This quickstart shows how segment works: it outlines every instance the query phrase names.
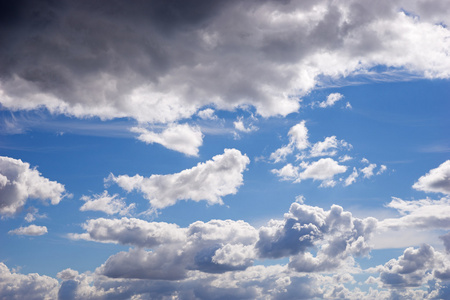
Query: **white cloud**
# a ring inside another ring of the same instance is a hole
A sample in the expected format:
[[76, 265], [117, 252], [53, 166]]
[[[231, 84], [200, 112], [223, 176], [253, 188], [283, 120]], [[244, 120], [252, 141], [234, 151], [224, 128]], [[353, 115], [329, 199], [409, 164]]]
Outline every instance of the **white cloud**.
[[304, 120], [299, 123], [291, 127], [288, 133], [289, 139], [289, 144], [278, 149], [270, 155], [270, 159], [276, 162], [280, 162], [285, 160], [287, 155], [291, 154], [294, 149], [303, 150], [309, 147], [308, 136], [308, 130], [306, 127]]
[[259, 128], [255, 126], [251, 123], [246, 127], [244, 124], [243, 119], [244, 118], [240, 117], [235, 121], [233, 122], [235, 129], [239, 131], [248, 133], [251, 132], [259, 130], [257, 129]]
[[183, 153], [189, 156], [198, 156], [199, 147], [203, 144], [203, 135], [199, 127], [193, 127], [187, 124], [171, 124], [160, 133], [153, 132], [141, 127], [132, 127], [130, 131], [141, 134], [136, 138], [148, 144], [156, 143], [160, 144], [169, 149]]
[[380, 222], [380, 228], [389, 228], [396, 229], [409, 228], [413, 227], [421, 229], [450, 229], [450, 198], [443, 198], [439, 200], [434, 200], [428, 199], [408, 201], [393, 197], [393, 200], [385, 206], [398, 210], [402, 215], [400, 218], [387, 218]]
[[414, 189], [429, 192], [439, 193], [450, 194], [450, 160], [447, 160], [438, 167], [429, 171], [426, 175], [420, 177], [419, 179], [413, 186]]
[[383, 165], [381, 165], [378, 172], [377, 171], [376, 175], [380, 175], [386, 171], [387, 170], [387, 166]]
[[335, 175], [346, 172], [347, 167], [342, 165], [335, 161], [331, 158], [323, 158], [319, 160], [311, 163], [303, 162], [299, 165], [305, 170], [299, 174], [298, 181], [306, 179], [321, 180], [323, 181], [328, 179], [332, 179]]
[[11, 272], [7, 266], [4, 263], [0, 262], [0, 299], [13, 299], [46, 300], [57, 299], [58, 285], [58, 281], [55, 279], [47, 276], [43, 276], [33, 273], [27, 275]]
[[215, 120], [219, 118], [215, 115], [215, 111], [214, 110], [210, 108], [206, 108], [206, 109], [200, 111], [196, 114], [202, 119], [207, 120]]
[[240, 186], [243, 184], [243, 173], [248, 163], [250, 162], [248, 157], [235, 149], [225, 149], [224, 154], [215, 156], [210, 160], [204, 163], [200, 163], [194, 167], [175, 174], [165, 175], [153, 175], [147, 178], [140, 175], [136, 175], [132, 177], [125, 175], [115, 176], [111, 174], [109, 180], [113, 181], [121, 187], [129, 192], [133, 190], [137, 190], [143, 193], [145, 198], [149, 200], [152, 208], [159, 209], [173, 205], [180, 200], [206, 201], [210, 204], [222, 204], [222, 197], [231, 194], [235, 194]]
[[16, 229], [9, 231], [8, 233], [12, 235], [21, 235], [36, 236], [40, 236], [45, 234], [48, 233], [47, 228], [46, 226], [37, 226], [32, 224], [26, 227], [20, 227]]
[[342, 94], [338, 93], [332, 93], [327, 96], [327, 100], [322, 102], [318, 103], [319, 107], [324, 108], [332, 106], [338, 101], [342, 99], [343, 99], [344, 96]]
[[92, 196], [82, 196], [81, 200], [86, 202], [81, 206], [80, 211], [100, 211], [110, 215], [115, 214], [125, 215], [129, 214], [131, 210], [135, 207], [135, 204], [130, 204], [128, 207], [123, 199], [124, 198], [118, 198], [119, 194], [109, 195], [107, 191], [105, 191], [101, 194], [97, 194]]
[[294, 167], [293, 165], [289, 163], [282, 168], [278, 170], [276, 169], [271, 170], [271, 172], [275, 174], [280, 177], [281, 177], [282, 180], [296, 180], [294, 179], [298, 178], [298, 167]]
[[348, 155], [344, 155], [344, 156], [339, 157], [339, 162], [343, 162], [348, 161], [353, 159], [354, 158]]
[[369, 178], [373, 176], [374, 174], [374, 172], [373, 172], [377, 165], [375, 164], [370, 164], [370, 165], [359, 170], [363, 173], [363, 177], [365, 178]]
[[310, 151], [310, 157], [327, 156], [335, 156], [337, 153], [337, 149], [342, 148], [351, 148], [352, 146], [343, 140], [337, 140], [336, 136], [330, 136], [332, 137], [327, 137], [323, 140], [325, 141], [315, 143], [312, 147]]
[[48, 199], [52, 205], [58, 204], [65, 195], [65, 189], [63, 185], [55, 181], [51, 181], [40, 174], [36, 168], [30, 168], [30, 164], [17, 159], [9, 158], [11, 157], [0, 156], [0, 215], [7, 216], [13, 215], [20, 211], [26, 203], [28, 199], [38, 199], [45, 203]]
[[344, 182], [344, 186], [348, 186], [354, 183], [355, 181], [356, 183], [356, 179], [358, 176], [359, 175], [356, 169], [357, 168], [353, 168], [353, 172], [346, 178]]

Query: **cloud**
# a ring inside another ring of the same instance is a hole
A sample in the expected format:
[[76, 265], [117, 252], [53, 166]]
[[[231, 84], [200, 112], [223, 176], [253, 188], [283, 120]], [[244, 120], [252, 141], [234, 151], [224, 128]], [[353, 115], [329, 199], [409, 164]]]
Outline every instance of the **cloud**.
[[251, 123], [247, 126], [249, 127], [245, 127], [242, 116], [235, 121], [233, 122], [235, 129], [239, 131], [248, 133], [251, 132], [259, 130], [257, 129], [259, 128], [255, 126]]
[[161, 209], [173, 205], [180, 200], [206, 201], [210, 204], [222, 204], [222, 197], [231, 194], [235, 194], [240, 186], [243, 184], [243, 173], [247, 165], [250, 161], [246, 155], [235, 149], [225, 149], [224, 154], [215, 156], [210, 160], [204, 163], [200, 163], [196, 166], [178, 173], [167, 175], [153, 175], [147, 178], [140, 175], [136, 175], [132, 177], [125, 175], [115, 176], [111, 174], [108, 180], [113, 181], [127, 191], [137, 190], [143, 193], [145, 198], [149, 200], [152, 208]]
[[386, 287], [402, 288], [409, 287], [418, 287], [432, 280], [438, 280], [438, 281], [450, 279], [450, 262], [447, 257], [429, 245], [424, 244], [417, 248], [408, 247], [398, 259], [392, 259], [383, 266], [379, 266], [375, 268], [380, 274], [378, 279], [381, 286]]
[[40, 236], [48, 233], [47, 228], [46, 226], [42, 226], [30, 225], [26, 227], [20, 227], [16, 229], [9, 231], [8, 233], [12, 235], [21, 235], [36, 236]]
[[344, 182], [344, 186], [348, 186], [354, 183], [355, 181], [356, 183], [356, 179], [359, 175], [356, 169], [357, 168], [353, 168], [353, 172], [346, 178]]
[[394, 229], [411, 228], [411, 227], [423, 229], [450, 229], [450, 198], [442, 198], [439, 200], [434, 200], [428, 199], [408, 201], [393, 197], [392, 201], [386, 205], [387, 207], [394, 208], [403, 215], [399, 218], [387, 218], [380, 222], [380, 228], [389, 228]]
[[[311, 2], [247, 1], [243, 3], [231, 1], [190, 2], [174, 5], [161, 1], [148, 3], [142, 0], [131, 5], [107, 1], [96, 4], [64, 2], [57, 3], [50, 2], [39, 6], [33, 3], [12, 5], [13, 9], [0, 39], [7, 40], [14, 36], [14, 42], [0, 52], [2, 105], [9, 109], [33, 109], [44, 106], [52, 112], [79, 116], [97, 116], [104, 118], [131, 117], [143, 122], [168, 123], [190, 117], [206, 105], [213, 105], [219, 109], [231, 109], [251, 104], [261, 116], [287, 115], [300, 109], [298, 96], [304, 95], [318, 84], [321, 78], [328, 77], [337, 78], [366, 72], [376, 64], [401, 69], [429, 78], [449, 78], [450, 63], [446, 50], [448, 46], [448, 28], [436, 24], [448, 20], [443, 10], [424, 8], [425, 5], [401, 1], [373, 4], [351, 1], [338, 5], [325, 1]], [[411, 10], [425, 16], [419, 19], [403, 12]]]
[[153, 132], [141, 127], [132, 127], [130, 131], [141, 134], [136, 138], [148, 144], [156, 143], [160, 144], [169, 149], [183, 153], [189, 156], [198, 156], [199, 147], [203, 144], [203, 135], [199, 127], [192, 127], [187, 124], [171, 124], [160, 133]]
[[332, 106], [338, 101], [344, 98], [344, 97], [342, 94], [338, 93], [332, 93], [327, 96], [327, 100], [319, 103], [318, 104], [319, 107], [324, 108]]
[[45, 203], [48, 199], [52, 205], [58, 204], [66, 195], [64, 185], [55, 181], [51, 181], [40, 174], [36, 168], [30, 168], [30, 164], [17, 159], [9, 158], [11, 157], [0, 156], [0, 215], [5, 216], [10, 216], [15, 214], [21, 210], [29, 199], [38, 199]]
[[271, 172], [275, 174], [279, 177], [281, 177], [281, 180], [296, 180], [298, 177], [298, 173], [299, 167], [295, 167], [291, 164], [289, 163], [282, 168], [278, 170], [276, 169], [272, 169]]
[[200, 111], [196, 114], [202, 119], [207, 120], [214, 120], [218, 119], [216, 115], [214, 114], [214, 110], [210, 108], [206, 108], [206, 109]]
[[4, 263], [0, 262], [0, 298], [5, 299], [28, 299], [32, 300], [49, 299], [57, 299], [58, 284], [57, 280], [47, 276], [43, 276], [33, 273], [27, 275], [11, 272], [7, 266]]
[[347, 167], [342, 165], [335, 161], [331, 158], [323, 158], [319, 160], [311, 163], [303, 162], [299, 165], [305, 170], [299, 174], [298, 181], [306, 179], [321, 180], [323, 181], [328, 179], [332, 179], [335, 175], [346, 172]]
[[374, 174], [374, 169], [375, 169], [377, 165], [375, 164], [370, 164], [370, 165], [359, 170], [363, 173], [363, 177], [365, 178], [369, 178], [373, 176]]
[[438, 167], [429, 171], [426, 175], [420, 177], [419, 179], [413, 186], [414, 189], [423, 191], [428, 192], [450, 194], [450, 160], [447, 160]]
[[326, 137], [323, 142], [318, 142], [313, 145], [310, 151], [310, 156], [312, 157], [325, 156], [334, 156], [338, 153], [336, 149], [341, 148], [351, 148], [352, 146], [343, 140], [337, 140], [336, 136], [332, 136], [330, 137]]
[[135, 206], [135, 204], [130, 204], [128, 207], [122, 198], [118, 198], [119, 195], [117, 194], [110, 196], [106, 190], [101, 194], [96, 194], [92, 196], [82, 196], [81, 200], [86, 202], [80, 207], [80, 211], [100, 211], [105, 213], [109, 215], [118, 214], [123, 215], [127, 215]]
[[306, 127], [304, 120], [290, 128], [288, 133], [289, 139], [289, 144], [278, 149], [270, 155], [270, 159], [276, 162], [284, 161], [287, 155], [291, 154], [294, 149], [303, 150], [309, 147], [308, 136], [308, 130]]

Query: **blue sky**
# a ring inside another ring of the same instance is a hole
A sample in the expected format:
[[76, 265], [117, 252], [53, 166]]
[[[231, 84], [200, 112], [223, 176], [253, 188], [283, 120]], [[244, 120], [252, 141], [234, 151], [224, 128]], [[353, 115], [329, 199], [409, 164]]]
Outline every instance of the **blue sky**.
[[450, 144], [449, 23], [450, 2], [430, 1], [345, 2], [323, 1], [212, 2], [204, 1], [133, 3], [99, 1], [92, 4], [78, 2], [2, 4], [0, 39], [8, 46], [0, 50], [0, 253], [0, 299], [299, 299], [444, 299], [450, 295]]

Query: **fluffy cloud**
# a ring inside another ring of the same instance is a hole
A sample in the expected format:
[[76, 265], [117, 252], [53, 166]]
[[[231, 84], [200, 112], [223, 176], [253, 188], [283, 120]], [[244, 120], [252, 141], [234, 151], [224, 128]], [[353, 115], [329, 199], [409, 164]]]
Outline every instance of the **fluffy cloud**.
[[21, 227], [10, 231], [7, 233], [14, 235], [19, 235], [38, 236], [43, 235], [47, 233], [47, 227], [45, 226], [37, 226], [32, 224], [26, 227]]
[[310, 157], [327, 156], [333, 156], [337, 154], [337, 149], [340, 148], [351, 148], [352, 146], [343, 140], [337, 140], [336, 136], [332, 136], [330, 137], [326, 137], [323, 142], [318, 142], [312, 146], [311, 150], [310, 151]]
[[0, 298], [5, 299], [28, 299], [33, 300], [44, 299], [46, 300], [57, 299], [58, 285], [58, 280], [46, 276], [41, 276], [35, 273], [25, 275], [13, 272], [12, 273], [4, 263], [0, 262]]
[[102, 194], [98, 194], [91, 196], [82, 196], [81, 199], [86, 203], [81, 206], [80, 211], [100, 211], [105, 213], [109, 215], [115, 214], [126, 215], [135, 207], [135, 204], [131, 204], [127, 207], [125, 202], [120, 198], [118, 198], [118, 194], [110, 195], [105, 190]]
[[289, 144], [278, 149], [270, 155], [270, 159], [276, 162], [284, 161], [286, 158], [286, 156], [292, 153], [294, 149], [303, 150], [309, 147], [308, 134], [308, 129], [306, 128], [305, 121], [301, 121], [301, 122], [291, 127], [288, 133], [289, 139]]
[[255, 126], [251, 123], [246, 127], [245, 125], [242, 116], [235, 121], [233, 123], [236, 130], [239, 131], [248, 133], [251, 132], [259, 130], [257, 129], [259, 128]]
[[328, 95], [326, 101], [325, 101], [318, 103], [318, 106], [322, 108], [324, 108], [332, 106], [338, 101], [342, 99], [344, 97], [342, 94], [338, 93], [333, 93]]
[[448, 197], [437, 200], [426, 199], [420, 200], [407, 201], [394, 197], [392, 201], [387, 206], [397, 210], [403, 215], [398, 218], [387, 218], [380, 222], [380, 227], [383, 228], [399, 229], [404, 228], [409, 228], [413, 227], [423, 229], [450, 229], [450, 200]]
[[48, 199], [52, 205], [58, 204], [65, 195], [65, 189], [63, 185], [55, 181], [51, 181], [40, 174], [36, 168], [30, 168], [29, 164], [20, 160], [8, 157], [0, 156], [0, 215], [6, 216], [10, 216], [15, 214], [22, 209], [28, 199], [39, 199], [45, 203]]
[[[340, 266], [353, 255], [364, 255], [368, 253], [370, 248], [367, 242], [376, 227], [376, 219], [368, 218], [363, 220], [352, 217], [351, 213], [343, 211], [341, 207], [334, 205], [328, 212], [320, 208], [297, 203], [293, 203], [282, 221], [273, 220], [259, 230], [259, 239], [256, 245], [259, 255], [263, 257], [277, 258], [290, 256], [289, 266], [299, 272], [316, 272], [333, 270]], [[315, 258], [308, 250], [314, 247], [319, 248]]]
[[430, 172], [420, 178], [413, 186], [414, 189], [429, 192], [439, 193], [450, 194], [450, 160], [447, 160], [438, 167], [429, 171]]
[[198, 156], [198, 148], [203, 144], [203, 135], [199, 127], [192, 127], [187, 124], [171, 124], [160, 133], [158, 133], [139, 127], [130, 128], [132, 132], [139, 133], [138, 139], [148, 144], [156, 143], [160, 144], [169, 149], [183, 153], [189, 156]]
[[[380, 273], [379, 279], [373, 280], [378, 283], [383, 287], [405, 288], [406, 287], [418, 287], [432, 280], [445, 281], [450, 280], [450, 261], [447, 256], [437, 251], [429, 245], [424, 244], [417, 248], [407, 248], [401, 256], [397, 259], [392, 259], [383, 266], [379, 266], [373, 269]], [[429, 297], [434, 299], [434, 297]]]
[[282, 178], [282, 180], [292, 180], [295, 182], [300, 182], [307, 179], [320, 180], [322, 181], [322, 187], [327, 187], [325, 186], [331, 187], [335, 185], [335, 181], [332, 180], [335, 175], [343, 173], [347, 171], [347, 166], [339, 165], [339, 163], [335, 161], [331, 158], [323, 158], [319, 160], [311, 163], [306, 162], [302, 162], [299, 166], [304, 169], [301, 173], [299, 170], [299, 167], [295, 167], [290, 164], [285, 165], [284, 167], [278, 170], [274, 168], [271, 172]]
[[450, 60], [447, 53], [449, 47], [447, 27], [436, 25], [449, 19], [436, 4], [426, 5], [419, 1], [392, 1], [376, 3], [353, 1], [337, 4], [326, 1], [307, 2], [249, 1], [243, 3], [232, 1], [195, 1], [172, 4], [161, 1], [148, 3], [142, 0], [129, 5], [109, 1], [96, 5], [64, 1], [60, 3], [47, 2], [44, 6], [33, 3], [11, 5], [5, 29], [0, 36], [0, 40], [15, 40], [0, 52], [2, 66], [0, 87], [3, 106], [10, 109], [32, 109], [44, 106], [53, 112], [80, 116], [98, 116], [102, 118], [131, 117], [143, 122], [171, 122], [192, 116], [203, 106], [212, 104], [219, 109], [230, 109], [252, 104], [262, 116], [285, 115], [297, 111], [300, 107], [298, 97], [305, 94], [317, 85], [319, 78], [328, 77], [337, 78], [364, 72], [376, 65], [398, 68], [430, 78], [449, 78]]
[[173, 205], [180, 200], [206, 201], [210, 204], [223, 204], [221, 197], [231, 194], [235, 194], [239, 186], [243, 185], [243, 172], [250, 161], [248, 157], [235, 149], [225, 149], [224, 154], [215, 156], [210, 160], [204, 163], [200, 163], [194, 167], [175, 174], [165, 175], [153, 175], [148, 178], [138, 175], [132, 177], [125, 175], [116, 176], [112, 175], [108, 179], [115, 182], [122, 188], [130, 192], [133, 190], [141, 191], [150, 202], [152, 208], [159, 209]]

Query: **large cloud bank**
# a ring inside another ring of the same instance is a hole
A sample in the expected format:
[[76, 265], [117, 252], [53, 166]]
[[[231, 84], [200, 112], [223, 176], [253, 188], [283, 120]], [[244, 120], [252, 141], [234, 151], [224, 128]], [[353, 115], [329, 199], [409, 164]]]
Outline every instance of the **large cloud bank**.
[[[134, 1], [132, 5], [118, 1], [65, 1], [51, 2], [20, 1], [2, 7], [0, 41], [3, 46], [0, 51], [0, 101], [3, 107], [14, 110], [45, 107], [52, 112], [79, 116], [98, 116], [102, 118], [130, 117], [142, 122], [168, 123], [190, 117], [205, 105], [213, 105], [220, 109], [230, 109], [251, 104], [261, 116], [285, 115], [299, 110], [298, 97], [313, 89], [321, 77], [338, 78], [360, 73], [370, 74], [372, 66], [382, 65], [429, 78], [448, 78], [450, 67], [448, 28], [441, 24], [448, 24], [449, 7], [445, 1], [274, 1], [205, 1], [199, 0], [170, 2], [164, 1]], [[155, 136], [148, 141], [165, 142], [161, 137]], [[195, 155], [195, 150], [190, 150], [188, 155]]]

